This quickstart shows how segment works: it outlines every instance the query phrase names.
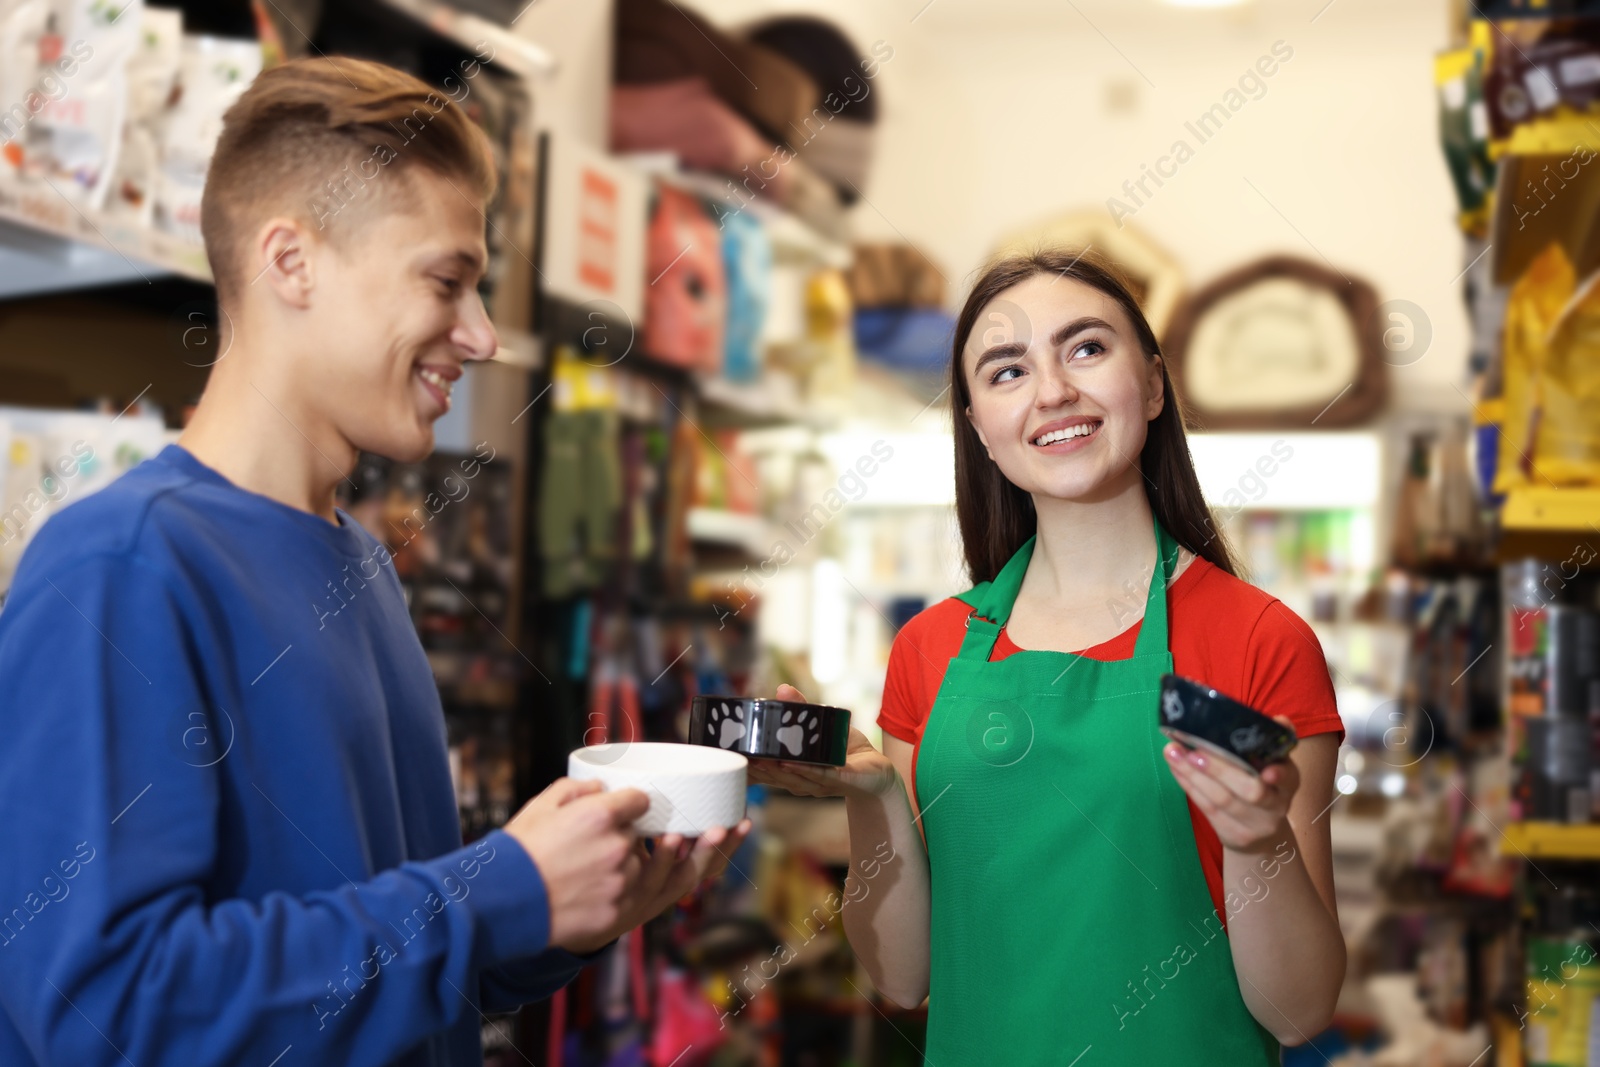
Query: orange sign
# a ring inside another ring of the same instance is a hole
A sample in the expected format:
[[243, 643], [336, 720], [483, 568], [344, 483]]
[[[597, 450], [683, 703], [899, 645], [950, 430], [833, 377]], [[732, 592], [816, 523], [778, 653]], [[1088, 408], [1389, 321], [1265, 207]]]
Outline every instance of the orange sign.
[[607, 292], [614, 292], [616, 276], [618, 191], [615, 182], [595, 170], [585, 168], [582, 173], [579, 213], [578, 274], [582, 282]]

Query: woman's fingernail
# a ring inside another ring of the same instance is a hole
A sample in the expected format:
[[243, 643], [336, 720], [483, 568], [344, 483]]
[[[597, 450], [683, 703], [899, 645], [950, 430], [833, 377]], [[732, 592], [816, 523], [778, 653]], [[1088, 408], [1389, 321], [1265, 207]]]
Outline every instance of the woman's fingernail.
[[1204, 756], [1197, 752], [1191, 752], [1189, 756], [1190, 761], [1198, 768], [1203, 768], [1207, 766], [1207, 761]]
[[1177, 761], [1181, 759], [1182, 755], [1181, 751], [1176, 745], [1169, 745], [1164, 751], [1165, 756], [1170, 760]]

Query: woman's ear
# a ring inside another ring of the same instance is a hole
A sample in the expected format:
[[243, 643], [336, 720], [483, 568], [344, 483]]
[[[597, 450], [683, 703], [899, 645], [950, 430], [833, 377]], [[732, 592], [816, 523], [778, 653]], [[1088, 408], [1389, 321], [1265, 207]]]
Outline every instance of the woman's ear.
[[1163, 411], [1166, 397], [1164, 367], [1164, 358], [1157, 354], [1150, 358], [1147, 374], [1147, 384], [1148, 384], [1146, 409], [1147, 421], [1153, 420]]
[[989, 458], [993, 461], [993, 454], [982, 431], [973, 419], [971, 406], [969, 404], [965, 409], [965, 414], [968, 420], [972, 425], [974, 430], [980, 441], [984, 446]]

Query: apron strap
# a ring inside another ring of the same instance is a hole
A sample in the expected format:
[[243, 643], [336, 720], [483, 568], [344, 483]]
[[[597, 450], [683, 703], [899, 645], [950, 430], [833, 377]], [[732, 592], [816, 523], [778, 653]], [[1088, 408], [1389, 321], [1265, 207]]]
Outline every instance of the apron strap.
[[1134, 657], [1157, 655], [1167, 652], [1169, 631], [1166, 593], [1177, 561], [1178, 544], [1157, 521], [1154, 525], [1158, 554], [1158, 563], [1149, 586], [1145, 611], [1134, 651]]
[[[1036, 544], [1036, 535], [1026, 540], [992, 582], [981, 584], [958, 598], [976, 607], [968, 620], [959, 658], [986, 662], [990, 659], [994, 645], [1012, 610]], [[1154, 573], [1148, 587], [1145, 611], [1134, 653], [1135, 657], [1164, 653], [1168, 646], [1168, 625], [1165, 593], [1175, 567], [1178, 551], [1177, 545], [1157, 520], [1154, 524], [1158, 553], [1159, 580]]]

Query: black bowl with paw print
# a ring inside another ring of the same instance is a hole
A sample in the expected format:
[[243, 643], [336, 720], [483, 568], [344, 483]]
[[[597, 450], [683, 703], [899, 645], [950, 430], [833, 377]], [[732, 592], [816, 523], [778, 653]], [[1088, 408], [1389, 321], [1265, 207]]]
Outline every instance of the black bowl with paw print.
[[1298, 741], [1293, 729], [1206, 685], [1174, 674], [1162, 676], [1159, 717], [1161, 733], [1191, 749], [1200, 749], [1226, 760], [1251, 773], [1258, 774], [1269, 764], [1285, 760]]
[[850, 711], [836, 707], [766, 698], [707, 695], [694, 696], [691, 706], [689, 742], [720, 748], [758, 759], [773, 759], [843, 767], [849, 742]]

